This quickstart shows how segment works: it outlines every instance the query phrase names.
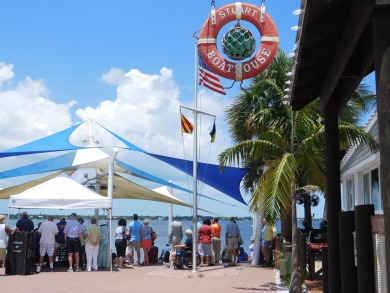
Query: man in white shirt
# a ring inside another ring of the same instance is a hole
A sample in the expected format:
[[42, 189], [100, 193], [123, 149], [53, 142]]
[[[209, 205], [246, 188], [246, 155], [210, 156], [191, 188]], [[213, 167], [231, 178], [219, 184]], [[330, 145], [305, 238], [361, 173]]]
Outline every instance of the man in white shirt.
[[40, 226], [38, 230], [38, 232], [41, 236], [40, 243], [40, 253], [39, 264], [42, 266], [44, 256], [47, 252], [49, 258], [50, 270], [52, 273], [54, 270], [54, 260], [53, 256], [55, 248], [55, 237], [58, 233], [59, 231], [57, 226], [53, 221], [53, 216], [49, 216], [47, 221], [43, 222]]
[[6, 251], [6, 247], [7, 239], [10, 235], [11, 237], [11, 231], [9, 226], [5, 224], [4, 225], [5, 215], [0, 215], [0, 267], [5, 267]]

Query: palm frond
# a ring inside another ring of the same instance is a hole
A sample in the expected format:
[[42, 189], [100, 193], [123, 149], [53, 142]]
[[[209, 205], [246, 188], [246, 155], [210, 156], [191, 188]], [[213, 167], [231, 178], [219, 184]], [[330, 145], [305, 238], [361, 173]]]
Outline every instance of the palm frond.
[[270, 161], [266, 163], [270, 168], [261, 176], [258, 187], [255, 191], [251, 199], [251, 210], [256, 211], [260, 211], [273, 217], [280, 217], [282, 211], [288, 209], [290, 206], [290, 195], [292, 188], [292, 182], [295, 182], [295, 177], [296, 163], [294, 155], [286, 152], [279, 160]]
[[315, 185], [319, 187], [322, 191], [326, 191], [326, 184], [325, 171], [324, 167], [325, 163], [324, 152], [315, 153], [303, 152], [297, 152], [295, 156], [297, 163], [297, 169], [299, 173], [300, 181], [300, 186], [307, 185]]
[[366, 145], [373, 153], [377, 152], [379, 148], [379, 144], [375, 140], [370, 133], [368, 133], [361, 127], [353, 125], [341, 124], [340, 123], [339, 129], [340, 150], [347, 150], [353, 145]]
[[240, 162], [244, 162], [254, 160], [260, 160], [265, 157], [276, 157], [283, 153], [283, 149], [278, 146], [278, 145], [266, 140], [247, 140], [249, 141], [242, 142], [234, 146], [223, 151], [219, 156], [219, 160], [221, 169], [225, 166], [229, 165], [230, 166], [236, 165], [240, 166]]

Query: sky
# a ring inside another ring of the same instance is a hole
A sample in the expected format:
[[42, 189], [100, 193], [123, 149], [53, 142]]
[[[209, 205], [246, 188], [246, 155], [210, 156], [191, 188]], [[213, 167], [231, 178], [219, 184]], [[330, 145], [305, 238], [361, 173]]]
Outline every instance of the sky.
[[[205, 116], [201, 118], [199, 149], [199, 161], [217, 164], [218, 154], [232, 145], [225, 119], [224, 112], [240, 91], [239, 84], [228, 90], [226, 96], [217, 94], [205, 88], [195, 86], [195, 39], [193, 35], [202, 27], [210, 12], [211, 1], [188, 1], [168, 0], [164, 1], [106, 0], [76, 0], [60, 1], [38, 0], [34, 1], [6, 0], [0, 2], [1, 17], [0, 26], [0, 150], [5, 150], [49, 135], [91, 118], [143, 149], [152, 153], [192, 160], [192, 135], [181, 135], [180, 124], [180, 106], [193, 107], [196, 88], [199, 102], [199, 108], [216, 116], [217, 134], [215, 143], [211, 144], [209, 135], [214, 118]], [[281, 49], [288, 53], [293, 50], [296, 32], [290, 29], [298, 23], [298, 16], [291, 14], [301, 5], [299, 0], [265, 0], [266, 9], [278, 27]], [[162, 178], [187, 188], [192, 184], [192, 179], [148, 158], [119, 151], [118, 157]], [[219, 215], [251, 216], [247, 207], [208, 187], [201, 185], [200, 191], [225, 203], [200, 198], [199, 206]], [[133, 214], [166, 215], [168, 208], [166, 204], [137, 201], [114, 200], [114, 214]], [[190, 209], [174, 207], [173, 214], [190, 215]], [[191, 195], [173, 191], [174, 195], [187, 202], [191, 199]], [[0, 201], [0, 213], [8, 212], [7, 201]], [[217, 8], [233, 2], [217, 0], [215, 4]], [[316, 216], [321, 217], [323, 205], [313, 211]], [[185, 117], [193, 120], [191, 111], [183, 110]], [[220, 78], [223, 86], [231, 86], [231, 81]], [[148, 188], [160, 187], [143, 181]], [[1, 171], [7, 169], [6, 164], [0, 164]], [[253, 4], [260, 5], [262, 1], [249, 1]], [[247, 203], [251, 196], [243, 195]], [[0, 188], [6, 183], [0, 181]], [[235, 24], [227, 24], [227, 29]]]

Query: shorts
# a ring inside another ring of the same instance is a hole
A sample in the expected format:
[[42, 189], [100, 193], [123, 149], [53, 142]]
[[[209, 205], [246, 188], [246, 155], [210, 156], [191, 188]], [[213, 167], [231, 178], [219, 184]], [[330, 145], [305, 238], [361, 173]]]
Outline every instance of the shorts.
[[146, 240], [142, 240], [141, 243], [141, 247], [143, 248], [150, 249], [152, 245], [152, 240], [150, 239]]
[[198, 251], [199, 255], [204, 256], [210, 256], [212, 255], [211, 250], [211, 244], [199, 243], [198, 244]]
[[238, 238], [236, 237], [231, 237], [233, 238], [228, 238], [227, 245], [228, 248], [232, 250], [238, 249]]
[[80, 244], [80, 239], [76, 238], [67, 238], [66, 247], [68, 253], [78, 253], [80, 252], [81, 242]]
[[273, 248], [273, 241], [264, 241], [264, 244], [263, 244], [265, 252], [268, 254], [272, 254]]
[[49, 256], [53, 256], [55, 248], [55, 244], [41, 243], [40, 246], [40, 256], [45, 256], [47, 252], [48, 257]]
[[171, 240], [170, 243], [170, 251], [173, 252], [175, 251], [175, 247], [176, 245], [180, 245], [181, 244], [181, 240], [176, 238], [175, 238]]
[[129, 241], [129, 251], [130, 253], [134, 253], [134, 249], [136, 252], [140, 252], [140, 241]]
[[118, 239], [115, 240], [115, 245], [117, 252], [117, 257], [125, 257], [126, 250], [127, 244], [126, 240]]
[[6, 248], [0, 248], [0, 260], [5, 260], [6, 258]]

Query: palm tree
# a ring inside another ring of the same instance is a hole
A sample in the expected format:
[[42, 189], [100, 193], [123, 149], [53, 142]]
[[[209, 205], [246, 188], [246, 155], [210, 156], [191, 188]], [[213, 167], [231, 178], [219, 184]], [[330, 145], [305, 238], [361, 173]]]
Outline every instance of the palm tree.
[[[236, 145], [222, 152], [219, 157], [221, 166], [233, 164], [240, 164], [251, 169], [244, 181], [244, 186], [247, 191], [253, 191], [250, 207], [252, 211], [260, 211], [273, 219], [280, 218], [283, 213], [291, 211], [292, 226], [292, 252], [293, 266], [290, 289], [291, 292], [300, 292], [298, 265], [298, 241], [296, 215], [295, 190], [311, 185], [315, 185], [326, 193], [324, 154], [324, 130], [323, 119], [320, 113], [318, 100], [299, 111], [293, 112], [289, 106], [283, 101], [286, 73], [291, 69], [291, 61], [284, 53], [280, 51], [271, 66], [264, 72], [252, 81], [250, 89], [238, 97], [233, 105], [227, 112], [227, 116], [231, 132]], [[353, 143], [365, 143], [373, 149], [377, 147], [376, 143], [369, 134], [365, 133], [363, 129], [352, 124], [345, 120], [340, 126], [340, 148], [345, 150]], [[267, 172], [262, 172], [264, 166], [268, 167]]]

